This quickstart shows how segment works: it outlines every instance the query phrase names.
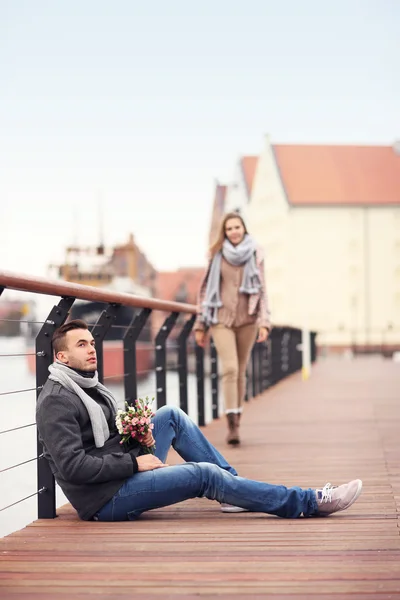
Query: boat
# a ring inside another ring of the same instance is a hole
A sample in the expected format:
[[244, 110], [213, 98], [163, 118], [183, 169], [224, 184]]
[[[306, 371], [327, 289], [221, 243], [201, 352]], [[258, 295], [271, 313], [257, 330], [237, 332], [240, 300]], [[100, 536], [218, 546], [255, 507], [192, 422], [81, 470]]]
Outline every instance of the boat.
[[[135, 242], [131, 233], [127, 243], [107, 249], [102, 243], [96, 247], [80, 247], [76, 245], [67, 248], [65, 262], [60, 265], [49, 265], [49, 273], [52, 278], [102, 288], [106, 290], [146, 297], [153, 297], [156, 277], [156, 271]], [[116, 382], [123, 381], [124, 371], [123, 338], [127, 328], [140, 309], [121, 305], [115, 320], [106, 335], [103, 345], [104, 378]], [[136, 346], [137, 378], [144, 379], [154, 367], [154, 350], [152, 329], [152, 314], [139, 336]], [[68, 319], [83, 319], [90, 327], [94, 325], [107, 305], [103, 302], [76, 300], [71, 309]], [[30, 372], [35, 372], [35, 353], [28, 355], [28, 364]]]
[[23, 333], [22, 321], [30, 311], [30, 306], [26, 301], [17, 299], [7, 300], [0, 296], [0, 337], [18, 337]]

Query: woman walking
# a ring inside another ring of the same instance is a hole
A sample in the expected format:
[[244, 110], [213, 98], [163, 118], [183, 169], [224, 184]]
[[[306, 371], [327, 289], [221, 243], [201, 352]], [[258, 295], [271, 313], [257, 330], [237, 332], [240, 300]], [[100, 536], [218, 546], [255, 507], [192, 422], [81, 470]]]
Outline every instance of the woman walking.
[[209, 265], [199, 291], [199, 315], [194, 326], [196, 343], [204, 347], [206, 332], [209, 328], [222, 365], [222, 376], [223, 390], [228, 429], [227, 443], [235, 445], [240, 443], [239, 427], [245, 394], [246, 382], [246, 368], [254, 341], [263, 342], [267, 339], [271, 326], [264, 276], [264, 263], [260, 248], [248, 233], [242, 217], [236, 213], [228, 213], [222, 221], [217, 239], [210, 249]]

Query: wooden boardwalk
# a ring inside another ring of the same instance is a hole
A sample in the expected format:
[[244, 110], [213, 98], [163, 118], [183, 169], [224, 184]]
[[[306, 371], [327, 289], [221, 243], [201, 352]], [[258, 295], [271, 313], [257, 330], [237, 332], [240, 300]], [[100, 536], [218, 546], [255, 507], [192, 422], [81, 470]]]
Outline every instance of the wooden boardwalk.
[[243, 446], [239, 449], [225, 449], [223, 424], [215, 422], [206, 428], [206, 434], [225, 454], [244, 476], [288, 485], [321, 486], [327, 482], [338, 483], [357, 477], [364, 480], [364, 491], [357, 503], [348, 511], [323, 519], [284, 520], [261, 514], [221, 514], [217, 503], [201, 499], [144, 514], [138, 522], [114, 523], [79, 522], [70, 508], [64, 508], [60, 517], [53, 521], [38, 521], [0, 541], [0, 599], [9, 599], [73, 600], [131, 598], [196, 598], [200, 596], [230, 598], [302, 599], [307, 597], [356, 600], [400, 598], [400, 364], [373, 357], [354, 360], [322, 360], [315, 366], [311, 379], [303, 383], [297, 374], [248, 404], [243, 420]]

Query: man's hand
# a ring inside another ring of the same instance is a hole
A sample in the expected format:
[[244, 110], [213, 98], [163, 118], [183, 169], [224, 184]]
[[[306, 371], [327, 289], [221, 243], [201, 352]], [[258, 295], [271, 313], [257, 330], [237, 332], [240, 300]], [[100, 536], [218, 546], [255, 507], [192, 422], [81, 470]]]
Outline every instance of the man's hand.
[[143, 438], [141, 443], [146, 446], [149, 447], [153, 446], [155, 443], [155, 441], [151, 431], [149, 430], [145, 436]]
[[268, 336], [268, 329], [265, 327], [260, 327], [259, 330], [258, 334], [257, 343], [261, 343], [267, 340]]
[[206, 336], [204, 331], [202, 330], [197, 330], [194, 332], [195, 338], [195, 340], [198, 346], [203, 347], [204, 349]]
[[147, 455], [137, 456], [136, 458], [138, 466], [138, 471], [140, 472], [149, 471], [169, 466], [169, 465], [162, 463], [160, 459], [155, 456], [151, 454], [145, 454]]

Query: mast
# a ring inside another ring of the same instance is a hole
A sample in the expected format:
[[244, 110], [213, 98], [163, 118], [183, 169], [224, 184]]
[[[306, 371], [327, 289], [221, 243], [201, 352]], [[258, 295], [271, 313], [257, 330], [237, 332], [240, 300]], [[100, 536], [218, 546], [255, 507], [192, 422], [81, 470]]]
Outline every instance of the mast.
[[97, 248], [97, 255], [104, 255], [105, 251], [104, 236], [104, 221], [103, 206], [103, 202], [101, 194], [99, 194], [98, 205], [98, 216], [99, 238], [99, 244]]

